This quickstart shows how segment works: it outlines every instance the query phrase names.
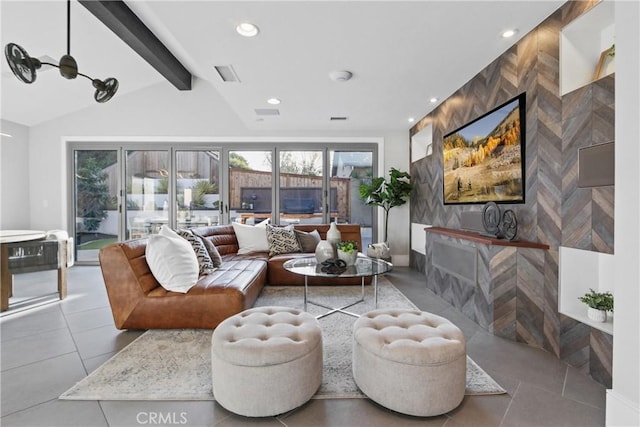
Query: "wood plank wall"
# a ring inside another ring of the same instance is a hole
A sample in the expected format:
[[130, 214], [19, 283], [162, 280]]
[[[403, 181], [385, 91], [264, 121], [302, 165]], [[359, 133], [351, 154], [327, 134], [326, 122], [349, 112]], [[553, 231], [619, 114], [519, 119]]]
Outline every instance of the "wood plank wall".
[[[609, 387], [611, 382], [612, 337], [558, 313], [558, 255], [560, 245], [609, 253], [613, 253], [613, 186], [594, 189], [576, 189], [577, 148], [613, 139], [613, 77], [607, 77], [562, 97], [559, 91], [559, 54], [560, 32], [563, 27], [596, 4], [596, 0], [568, 2], [480, 72], [411, 129], [410, 137], [431, 123], [433, 131], [433, 154], [411, 164], [411, 172], [414, 189], [411, 200], [411, 222], [459, 229], [461, 212], [480, 211], [483, 206], [467, 205], [443, 205], [442, 139], [445, 134], [473, 120], [496, 106], [525, 91], [527, 95], [526, 134], [526, 204], [508, 205], [517, 214], [520, 238], [549, 244], [550, 248], [541, 259], [530, 259], [542, 283], [536, 294], [519, 288], [507, 303], [529, 308], [532, 322], [517, 321], [514, 339], [547, 350]], [[424, 255], [412, 251], [410, 261], [413, 268], [425, 272]]]

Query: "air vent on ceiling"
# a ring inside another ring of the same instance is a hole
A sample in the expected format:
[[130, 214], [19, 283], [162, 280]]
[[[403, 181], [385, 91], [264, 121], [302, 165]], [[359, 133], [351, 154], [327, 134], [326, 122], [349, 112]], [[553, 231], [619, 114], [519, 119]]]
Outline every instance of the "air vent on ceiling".
[[333, 116], [329, 118], [331, 119], [329, 120], [334, 121], [346, 121], [348, 118], [345, 116]]
[[240, 81], [235, 71], [231, 65], [224, 65], [220, 66], [213, 66], [219, 75], [223, 82], [240, 82]]
[[257, 108], [256, 107], [255, 112], [258, 116], [275, 116], [280, 114], [279, 110], [275, 108]]

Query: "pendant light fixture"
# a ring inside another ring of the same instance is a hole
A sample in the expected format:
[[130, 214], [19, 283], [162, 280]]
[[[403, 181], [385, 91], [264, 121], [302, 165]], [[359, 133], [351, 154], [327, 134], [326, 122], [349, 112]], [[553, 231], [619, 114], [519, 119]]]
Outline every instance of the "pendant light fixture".
[[118, 90], [119, 84], [117, 79], [111, 77], [104, 80], [94, 79], [78, 71], [77, 61], [70, 55], [70, 0], [67, 0], [67, 54], [62, 56], [58, 64], [47, 62], [43, 62], [36, 58], [29, 56], [25, 49], [14, 43], [8, 43], [5, 47], [5, 56], [10, 67], [15, 76], [24, 83], [30, 84], [34, 82], [37, 76], [36, 70], [40, 69], [43, 64], [52, 66], [58, 68], [61, 76], [67, 79], [74, 79], [79, 75], [90, 80], [95, 90], [94, 99], [99, 103], [104, 103], [110, 100]]

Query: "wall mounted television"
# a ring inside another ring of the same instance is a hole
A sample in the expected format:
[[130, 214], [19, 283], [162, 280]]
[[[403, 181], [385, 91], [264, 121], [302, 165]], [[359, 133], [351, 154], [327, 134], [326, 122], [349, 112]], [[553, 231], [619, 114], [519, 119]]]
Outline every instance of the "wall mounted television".
[[471, 122], [445, 135], [443, 139], [443, 204], [478, 204], [490, 202], [503, 203], [525, 203], [525, 146], [526, 94], [522, 93], [488, 112]]

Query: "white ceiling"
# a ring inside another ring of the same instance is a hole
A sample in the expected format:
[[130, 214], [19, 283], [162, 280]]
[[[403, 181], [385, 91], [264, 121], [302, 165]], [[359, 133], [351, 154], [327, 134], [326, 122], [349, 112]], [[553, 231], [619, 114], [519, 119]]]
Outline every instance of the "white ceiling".
[[[197, 79], [206, 79], [249, 129], [280, 130], [329, 130], [356, 131], [409, 129], [408, 117], [422, 118], [438, 104], [429, 104], [429, 97], [446, 98], [558, 8], [564, 1], [365, 1], [139, 1], [126, 0], [129, 6]], [[170, 84], [76, 1], [72, 2], [71, 49], [81, 72], [97, 78], [117, 77], [121, 88], [109, 103], [117, 103], [123, 94], [157, 84]], [[62, 78], [56, 69], [40, 70], [37, 81], [31, 85], [22, 84], [12, 75], [3, 57], [2, 62], [2, 118], [29, 126], [94, 105], [93, 90], [89, 81], [80, 77], [73, 82]], [[66, 7], [64, 1], [13, 1], [1, 0], [1, 45], [12, 42], [23, 46], [32, 57], [47, 55], [57, 60], [66, 52]], [[215, 65], [233, 65], [241, 83], [223, 83], [214, 69]], [[251, 21], [261, 29], [256, 38], [242, 38], [235, 31], [235, 26], [242, 21]], [[349, 82], [331, 82], [329, 72], [348, 69], [354, 76]], [[256, 108], [279, 108], [280, 116], [257, 116]], [[503, 39], [499, 34], [508, 27], [520, 29], [515, 38]], [[279, 97], [283, 103], [275, 107], [265, 103], [269, 97]], [[331, 116], [347, 116], [347, 121], [331, 122]]]

